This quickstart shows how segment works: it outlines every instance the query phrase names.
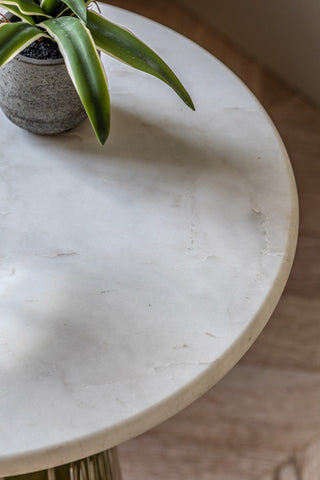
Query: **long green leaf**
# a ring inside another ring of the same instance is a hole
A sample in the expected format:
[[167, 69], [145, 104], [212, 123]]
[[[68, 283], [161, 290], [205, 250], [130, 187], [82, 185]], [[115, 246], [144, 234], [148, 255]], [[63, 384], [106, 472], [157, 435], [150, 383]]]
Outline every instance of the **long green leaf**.
[[86, 4], [84, 0], [62, 0], [80, 19], [86, 23], [87, 21], [87, 15]]
[[34, 26], [35, 26], [35, 22], [32, 16], [28, 15], [25, 14], [20, 11], [19, 8], [13, 5], [8, 4], [4, 2], [1, 2], [1, 6], [3, 6], [3, 7], [14, 15], [18, 17], [22, 20]]
[[45, 35], [44, 32], [39, 29], [24, 22], [18, 22], [14, 23], [4, 23], [0, 25], [0, 66], [1, 66], [8, 62], [27, 46], [35, 40]]
[[101, 144], [104, 144], [109, 134], [110, 118], [110, 104], [108, 88], [105, 73], [96, 50], [92, 37], [89, 31], [80, 20], [74, 17], [66, 16], [46, 21], [39, 25], [45, 28], [50, 35], [55, 39], [64, 58], [68, 72], [73, 82], [91, 122], [95, 132]]
[[[52, 17], [57, 18], [64, 16], [73, 16], [74, 12], [85, 24], [87, 20], [87, 8], [86, 10], [87, 4], [82, 0], [78, 0], [78, 3], [76, 3], [76, 0], [71, 1], [59, 0], [42, 0], [40, 4], [41, 8], [42, 8], [51, 12]], [[67, 4], [73, 4], [73, 9]], [[92, 3], [92, 0], [89, 0], [89, 3]]]
[[[50, 15], [46, 14], [36, 2], [32, 0], [5, 0], [4, 4], [11, 5], [18, 7], [20, 11], [24, 14], [29, 15], [36, 15], [50, 18]], [[2, 4], [1, 0], [0, 4]]]
[[190, 96], [182, 84], [173, 72], [163, 60], [152, 50], [130, 32], [110, 22], [96, 12], [87, 11], [87, 26], [91, 32], [97, 47], [106, 53], [137, 69], [141, 70], [154, 76], [163, 81], [171, 87], [191, 109], [195, 109]]
[[[68, 16], [69, 15], [71, 14], [70, 8], [68, 7], [64, 4], [65, 5], [61, 10], [55, 17], [56, 18], [58, 18], [64, 15]], [[67, 12], [69, 13], [66, 13]]]
[[43, 11], [47, 14], [53, 16], [54, 13], [58, 6], [59, 6], [60, 0], [43, 0], [40, 2], [40, 6]]

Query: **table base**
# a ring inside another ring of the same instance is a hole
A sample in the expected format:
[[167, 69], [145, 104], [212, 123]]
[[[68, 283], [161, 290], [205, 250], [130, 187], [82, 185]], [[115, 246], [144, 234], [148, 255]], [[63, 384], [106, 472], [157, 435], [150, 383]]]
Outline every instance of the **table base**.
[[121, 473], [116, 447], [98, 454], [61, 466], [28, 474], [6, 477], [5, 480], [121, 480]]

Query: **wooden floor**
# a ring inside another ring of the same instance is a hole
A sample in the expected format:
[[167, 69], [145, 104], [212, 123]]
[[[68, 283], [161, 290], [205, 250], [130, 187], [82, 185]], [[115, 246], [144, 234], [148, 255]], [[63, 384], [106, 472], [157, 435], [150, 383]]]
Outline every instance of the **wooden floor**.
[[177, 30], [206, 48], [238, 74], [255, 94], [272, 117], [287, 147], [295, 172], [300, 201], [300, 238], [293, 271], [284, 294], [268, 325], [250, 351], [228, 375], [206, 395], [175, 417], [149, 432], [123, 445], [120, 450], [124, 480], [320, 480], [320, 243], [320, 110], [262, 68], [185, 10], [166, 0], [116, 0], [109, 2], [150, 17]]

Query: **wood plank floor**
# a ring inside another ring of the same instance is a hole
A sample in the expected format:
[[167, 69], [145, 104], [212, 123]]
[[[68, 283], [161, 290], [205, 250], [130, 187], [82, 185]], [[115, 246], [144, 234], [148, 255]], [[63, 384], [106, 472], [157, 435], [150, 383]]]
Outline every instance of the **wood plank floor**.
[[207, 394], [178, 415], [151, 431], [121, 446], [120, 451], [124, 480], [178, 480], [320, 480], [320, 218], [320, 110], [274, 76], [180, 6], [164, 0], [112, 0], [110, 3], [135, 11], [167, 25], [197, 42], [229, 66], [252, 90], [272, 117], [287, 147], [295, 172], [300, 201], [300, 237], [293, 271], [284, 294], [268, 325], [253, 347], [232, 371]]

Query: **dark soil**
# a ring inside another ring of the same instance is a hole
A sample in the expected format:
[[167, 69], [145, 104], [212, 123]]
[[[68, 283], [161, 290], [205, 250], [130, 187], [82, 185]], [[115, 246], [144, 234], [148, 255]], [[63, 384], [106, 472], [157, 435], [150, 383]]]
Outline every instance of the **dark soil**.
[[47, 38], [42, 38], [41, 41], [36, 40], [23, 50], [20, 54], [25, 56], [37, 59], [57, 59], [62, 58], [59, 48], [57, 44], [51, 40]]

